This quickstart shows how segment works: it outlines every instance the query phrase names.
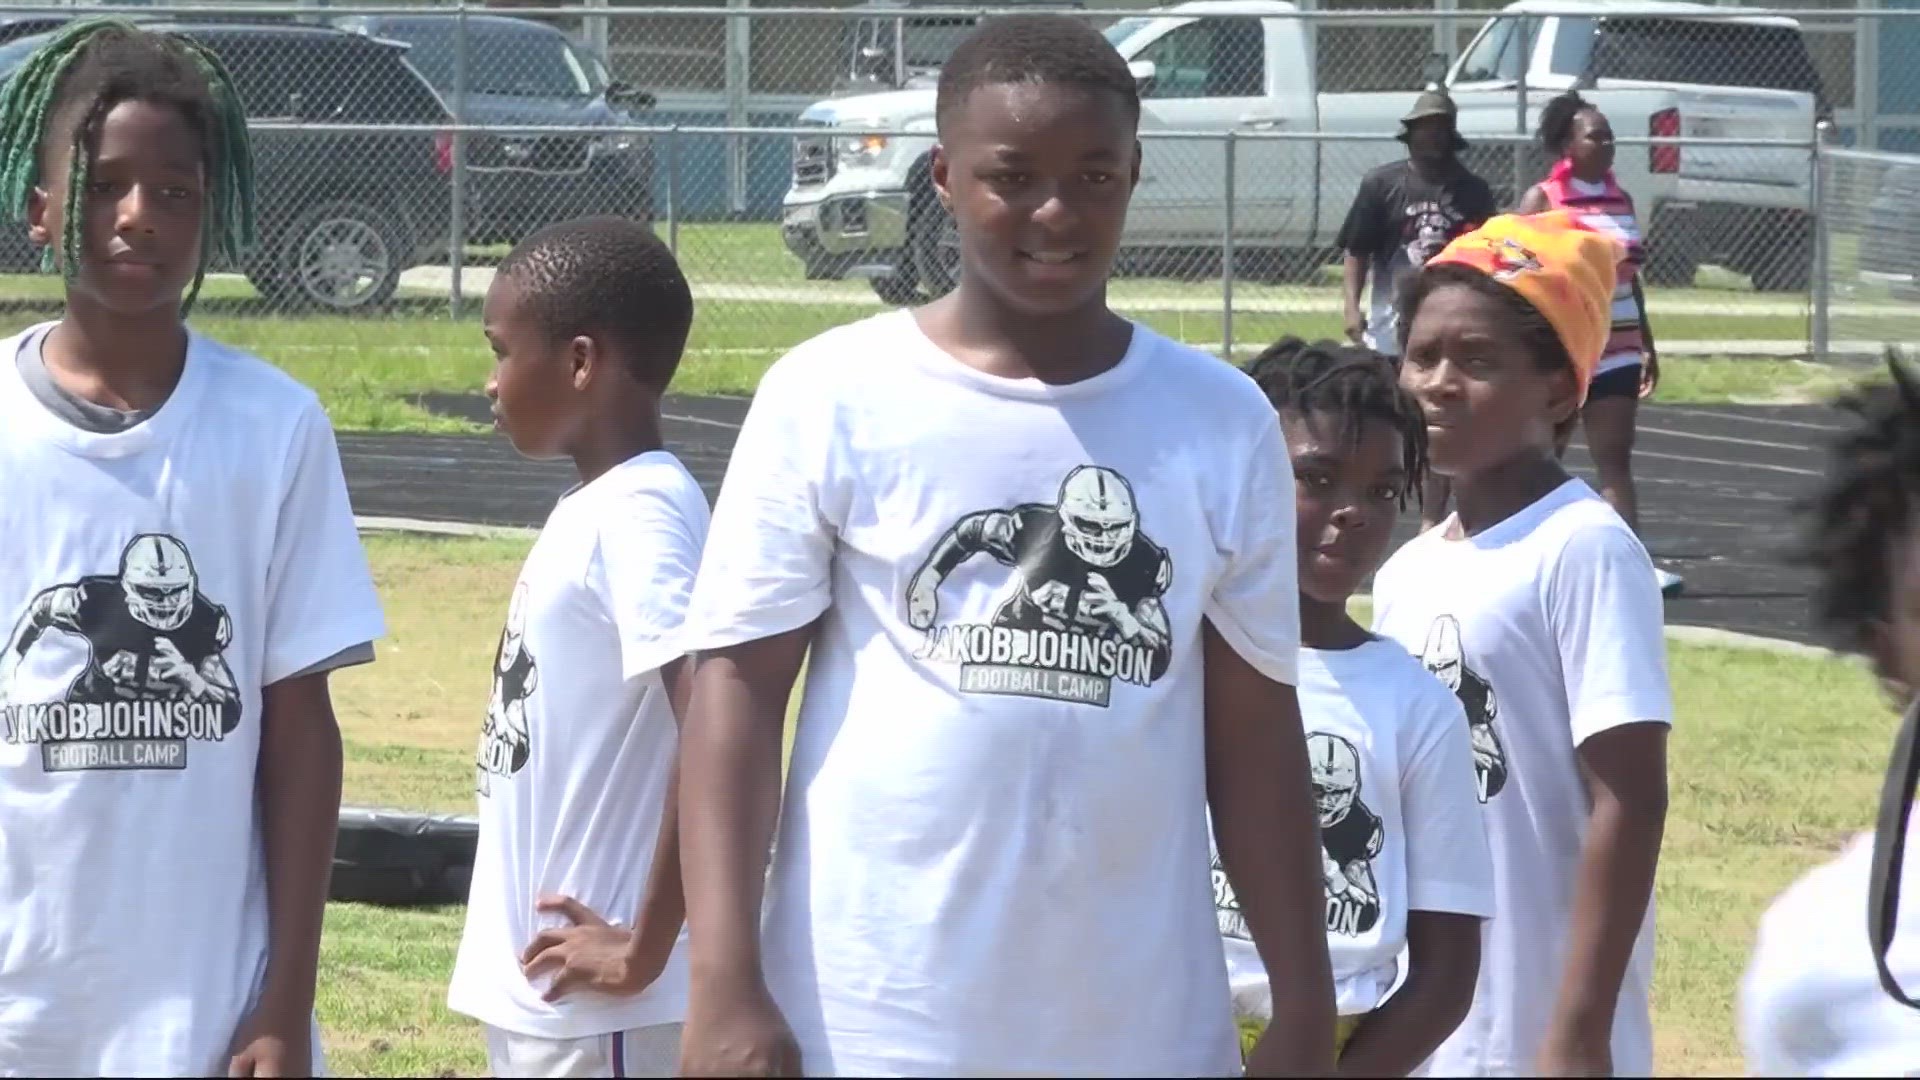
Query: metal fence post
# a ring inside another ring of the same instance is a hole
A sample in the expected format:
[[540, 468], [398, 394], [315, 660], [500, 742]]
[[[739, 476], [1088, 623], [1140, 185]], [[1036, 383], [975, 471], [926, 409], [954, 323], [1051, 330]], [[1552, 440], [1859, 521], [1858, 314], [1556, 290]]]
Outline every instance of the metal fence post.
[[1812, 359], [1822, 361], [1829, 355], [1831, 282], [1830, 265], [1831, 225], [1826, 205], [1828, 190], [1826, 140], [1832, 128], [1831, 122], [1823, 120], [1816, 125], [1812, 148], [1812, 164], [1810, 186], [1810, 204], [1814, 219], [1814, 241], [1812, 277], [1810, 330]]
[[676, 123], [669, 128], [666, 149], [667, 164], [666, 207], [669, 250], [678, 258], [679, 217], [677, 211], [678, 177], [678, 152], [680, 125]]
[[1224, 148], [1224, 162], [1225, 166], [1222, 255], [1222, 342], [1223, 356], [1230, 364], [1234, 357], [1233, 314], [1233, 289], [1235, 274], [1235, 252], [1236, 132], [1230, 130], [1225, 133]]
[[449, 228], [449, 255], [451, 276], [449, 299], [450, 318], [458, 320], [463, 306], [463, 284], [465, 233], [466, 135], [464, 131], [468, 58], [468, 32], [466, 0], [459, 0], [456, 12], [456, 46], [454, 60], [454, 119], [456, 128], [452, 142], [452, 174]]

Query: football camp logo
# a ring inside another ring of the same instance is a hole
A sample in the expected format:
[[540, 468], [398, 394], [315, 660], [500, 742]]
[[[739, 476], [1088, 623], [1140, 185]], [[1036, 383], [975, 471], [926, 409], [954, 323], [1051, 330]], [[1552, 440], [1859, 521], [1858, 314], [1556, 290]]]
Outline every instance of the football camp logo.
[[[1326, 931], [1334, 936], [1357, 937], [1375, 928], [1381, 913], [1381, 898], [1373, 863], [1384, 847], [1385, 831], [1381, 818], [1361, 801], [1361, 757], [1350, 741], [1338, 735], [1317, 732], [1308, 735], [1307, 746], [1321, 839]], [[1228, 937], [1251, 940], [1237, 898], [1215, 850], [1212, 861], [1212, 882], [1219, 933]]]
[[[1171, 584], [1173, 568], [1168, 553], [1145, 535], [1132, 485], [1116, 470], [1083, 464], [1066, 474], [1054, 502], [979, 511], [961, 518], [937, 540], [924, 564], [911, 576], [906, 602], [907, 622], [926, 635], [916, 659], [959, 665], [959, 690], [964, 693], [1018, 695], [1106, 707], [1116, 682], [1147, 687], [1164, 674], [1171, 660], [1171, 630], [1162, 599]], [[982, 554], [1012, 571], [1003, 597], [987, 622], [938, 623], [941, 585], [964, 564]]]
[[510, 777], [524, 767], [530, 755], [530, 730], [526, 716], [527, 703], [538, 684], [538, 667], [526, 641], [526, 583], [517, 583], [497, 650], [490, 697], [477, 755], [476, 791], [483, 796], [490, 794], [493, 777]]
[[1425, 667], [1453, 692], [1461, 703], [1467, 718], [1474, 757], [1479, 802], [1484, 804], [1504, 789], [1508, 774], [1507, 756], [1496, 725], [1499, 714], [1498, 700], [1490, 683], [1466, 664], [1459, 623], [1452, 615], [1441, 615], [1432, 623], [1422, 657]]
[[[44, 772], [186, 769], [190, 742], [222, 742], [242, 720], [236, 680], [224, 656], [234, 632], [226, 609], [203, 596], [190, 552], [180, 539], [162, 532], [136, 535], [124, 548], [116, 574], [89, 576], [40, 591], [17, 618], [0, 654], [0, 739], [11, 745], [39, 745]], [[21, 701], [18, 689], [21, 667], [35, 650], [64, 636], [84, 643], [87, 656], [60, 699], [42, 702]]]

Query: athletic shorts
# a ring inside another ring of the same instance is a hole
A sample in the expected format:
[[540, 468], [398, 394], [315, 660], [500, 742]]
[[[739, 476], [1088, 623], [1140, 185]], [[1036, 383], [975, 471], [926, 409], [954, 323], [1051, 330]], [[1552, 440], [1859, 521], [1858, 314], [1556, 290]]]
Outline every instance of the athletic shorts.
[[1638, 398], [1644, 370], [1643, 364], [1636, 363], [1611, 369], [1595, 376], [1590, 382], [1587, 396], [1589, 400], [1608, 397], [1623, 397]]
[[[1243, 1064], [1269, 1022], [1261, 1018], [1241, 1016], [1236, 1018], [1239, 1034]], [[1338, 1058], [1365, 1014], [1337, 1017], [1335, 1035], [1335, 1057]]]
[[572, 1039], [549, 1039], [508, 1032], [488, 1026], [485, 1034], [493, 1077], [578, 1078], [669, 1077], [677, 1075], [683, 1025], [676, 1023]]

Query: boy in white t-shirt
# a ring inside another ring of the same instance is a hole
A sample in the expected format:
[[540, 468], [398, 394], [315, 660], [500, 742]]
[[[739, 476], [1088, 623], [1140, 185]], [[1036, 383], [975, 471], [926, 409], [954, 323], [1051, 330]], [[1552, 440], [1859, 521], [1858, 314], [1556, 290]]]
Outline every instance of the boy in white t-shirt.
[[[1081, 19], [1046, 14], [987, 19], [942, 69], [932, 181], [958, 227], [960, 283], [939, 301], [829, 331], [782, 358], [762, 380], [730, 463], [688, 619], [702, 660], [686, 730], [684, 832], [693, 985], [682, 1065], [689, 1075], [1226, 1075], [1242, 1067], [1209, 887], [1208, 814], [1273, 984], [1276, 1023], [1250, 1057], [1254, 1075], [1329, 1069], [1333, 1013], [1318, 858], [1296, 696], [1297, 609], [1292, 486], [1277, 416], [1244, 373], [1112, 313], [1104, 290], [1139, 167], [1137, 86], [1117, 52]], [[804, 654], [809, 671], [782, 803], [783, 713]]]
[[[1382, 560], [1397, 515], [1426, 473], [1426, 431], [1418, 405], [1397, 385], [1394, 360], [1363, 348], [1289, 338], [1265, 350], [1247, 369], [1281, 416], [1294, 473], [1298, 527], [1301, 638], [1299, 691], [1323, 854], [1326, 926], [1340, 1020], [1337, 1041], [1341, 1076], [1404, 1076], [1421, 1064], [1466, 1014], [1473, 998], [1483, 920], [1494, 914], [1490, 857], [1475, 787], [1472, 746], [1463, 709], [1455, 696], [1402, 647], [1355, 624], [1346, 604]], [[1249, 941], [1230, 885], [1216, 867], [1216, 900], [1244, 1043], [1263, 1031], [1270, 1017], [1265, 972]], [[1403, 948], [1408, 972], [1395, 991]]]
[[343, 749], [327, 686], [331, 671], [370, 659], [385, 624], [354, 524], [332, 429], [314, 393], [259, 359], [205, 338], [184, 323], [207, 264], [237, 255], [253, 238], [249, 151], [239, 98], [215, 59], [187, 40], [108, 19], [72, 22], [15, 69], [0, 96], [0, 192], [65, 280], [64, 315], [0, 341], [0, 590], [0, 1072], [36, 1076], [309, 1075], [322, 1064], [313, 1014], [319, 947], [338, 817]]
[[1502, 216], [1454, 242], [1421, 270], [1404, 302], [1407, 343], [1401, 377], [1427, 417], [1431, 468], [1452, 481], [1456, 512], [1400, 549], [1376, 575], [1374, 629], [1416, 653], [1458, 696], [1466, 710], [1493, 860], [1497, 914], [1487, 924], [1474, 1008], [1429, 1063], [1432, 1075], [1646, 1075], [1653, 1066], [1648, 994], [1652, 972], [1652, 895], [1666, 808], [1665, 745], [1671, 719], [1660, 597], [1648, 555], [1632, 531], [1588, 485], [1567, 475], [1555, 455], [1554, 431], [1577, 410], [1605, 342], [1619, 245], [1562, 211], [1528, 217]]
[[497, 363], [486, 387], [500, 428], [526, 457], [571, 459], [581, 480], [556, 505], [520, 571], [492, 667], [492, 688], [475, 764], [481, 828], [465, 928], [449, 992], [449, 1007], [484, 1023], [495, 1076], [674, 1076], [687, 994], [676, 807], [678, 729], [691, 679], [680, 626], [706, 535], [709, 507], [696, 481], [661, 441], [660, 400], [678, 366], [694, 315], [690, 289], [672, 254], [643, 222], [599, 216], [551, 225], [526, 238], [498, 265], [482, 317]]
[[[1920, 1009], [1897, 1000], [1884, 988], [1868, 928], [1877, 843], [1891, 850], [1899, 835], [1890, 825], [1905, 817], [1910, 836], [1913, 824], [1910, 762], [1895, 760], [1890, 770], [1897, 801], [1882, 808], [1880, 828], [1854, 839], [1840, 856], [1797, 880], [1766, 912], [1739, 994], [1739, 1027], [1749, 1069], [1756, 1076], [1887, 1076], [1920, 1074]], [[1840, 635], [1843, 647], [1868, 658], [1899, 708], [1911, 711], [1920, 681], [1920, 374], [1891, 356], [1892, 381], [1841, 400], [1856, 422], [1836, 441], [1828, 481], [1813, 504], [1813, 523], [1804, 559], [1819, 572], [1814, 606], [1820, 621]], [[1907, 998], [1920, 998], [1920, 950], [1915, 905], [1920, 899], [1920, 859], [1909, 845], [1902, 856], [1898, 899], [1886, 969]]]

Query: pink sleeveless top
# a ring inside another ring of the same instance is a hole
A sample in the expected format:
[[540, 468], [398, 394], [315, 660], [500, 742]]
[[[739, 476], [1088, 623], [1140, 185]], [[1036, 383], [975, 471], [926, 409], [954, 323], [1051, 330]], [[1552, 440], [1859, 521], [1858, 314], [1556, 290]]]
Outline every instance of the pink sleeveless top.
[[1541, 187], [1552, 209], [1566, 209], [1578, 214], [1588, 228], [1613, 236], [1626, 246], [1627, 258], [1621, 262], [1613, 298], [1611, 334], [1595, 374], [1642, 363], [1644, 344], [1639, 312], [1633, 296], [1633, 285], [1644, 258], [1644, 248], [1631, 197], [1619, 185], [1610, 171], [1600, 183], [1583, 181], [1573, 177], [1571, 161], [1563, 159], [1555, 164]]

